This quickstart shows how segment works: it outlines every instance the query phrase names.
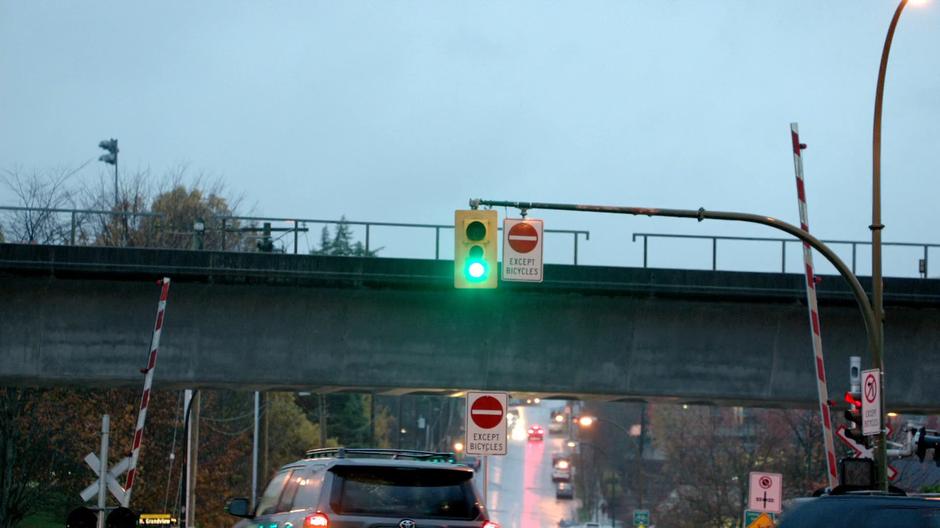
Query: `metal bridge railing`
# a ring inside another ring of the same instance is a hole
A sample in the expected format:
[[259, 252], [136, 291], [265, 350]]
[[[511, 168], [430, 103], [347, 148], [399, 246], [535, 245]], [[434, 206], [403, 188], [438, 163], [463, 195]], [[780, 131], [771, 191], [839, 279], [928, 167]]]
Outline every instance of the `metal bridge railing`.
[[[148, 227], [160, 233], [172, 235], [178, 240], [193, 241], [192, 247], [196, 247], [197, 238], [212, 232], [218, 233], [205, 249], [229, 250], [251, 246], [230, 243], [237, 238], [258, 239], [264, 231], [263, 223], [278, 224], [269, 227], [269, 234], [277, 233], [292, 237], [292, 245], [284, 250], [294, 254], [301, 254], [301, 242], [298, 234], [308, 232], [310, 224], [328, 226], [345, 225], [364, 229], [364, 249], [368, 255], [374, 248], [374, 228], [387, 227], [399, 229], [434, 230], [434, 260], [441, 259], [441, 230], [454, 230], [453, 224], [433, 224], [302, 218], [225, 215], [204, 218], [203, 231], [198, 231], [192, 226], [184, 230], [167, 226], [164, 213], [116, 211], [68, 208], [42, 208], [15, 206], [0, 206], [0, 229], [12, 222], [22, 223], [22, 218], [3, 218], [2, 212], [34, 214], [28, 221], [37, 225], [42, 224], [48, 232], [51, 228], [58, 235], [48, 242], [75, 245], [82, 243], [91, 245], [102, 242], [96, 239], [93, 226], [90, 234], [83, 231], [83, 222], [93, 216], [105, 216], [129, 218], [153, 218], [158, 220]], [[545, 229], [545, 234], [570, 235], [572, 240], [572, 261], [575, 266], [579, 264], [579, 240], [590, 240], [590, 230]], [[137, 247], [147, 247], [156, 237], [147, 237], [136, 242]], [[68, 215], [68, 220], [55, 220], [57, 215]], [[307, 242], [306, 253], [316, 249]], [[119, 238], [112, 238], [111, 242], [120, 243]], [[10, 230], [6, 228], [6, 234], [11, 235]], [[34, 240], [22, 240], [29, 243]]]
[[[781, 272], [786, 274], [786, 264], [787, 244], [800, 244], [800, 240], [789, 238], [757, 237], [721, 236], [674, 234], [654, 233], [634, 233], [631, 241], [636, 242], [638, 238], [642, 238], [643, 248], [643, 268], [648, 267], [648, 258], [649, 252], [648, 243], [649, 239], [661, 238], [678, 239], [694, 239], [711, 241], [711, 254], [712, 270], [717, 272], [718, 241], [729, 241], [767, 242], [780, 244], [781, 252]], [[920, 262], [919, 272], [923, 277], [927, 277], [929, 249], [940, 248], [940, 244], [900, 242], [883, 242], [881, 246], [890, 247], [908, 247], [923, 248], [923, 257]], [[871, 241], [831, 240], [821, 240], [828, 245], [849, 245], [851, 249], [851, 271], [856, 274], [857, 250], [858, 246], [871, 246]]]
[[82, 220], [90, 216], [105, 216], [129, 218], [149, 217], [154, 218], [162, 218], [166, 215], [162, 213], [103, 210], [68, 208], [43, 208], [16, 206], [0, 206], [0, 212], [5, 211], [13, 213], [38, 213], [40, 217], [32, 219], [36, 227], [45, 227], [41, 224], [53, 221], [53, 217], [59, 215], [69, 215], [68, 245], [76, 245]]
[[[342, 224], [364, 228], [364, 248], [367, 254], [373, 249], [372, 232], [375, 227], [385, 227], [434, 230], [434, 260], [440, 260], [440, 235], [442, 230], [453, 230], [454, 226], [450, 224], [433, 224], [359, 221], [353, 220], [338, 220], [303, 218], [266, 217], [256, 216], [221, 216], [215, 218], [221, 222], [222, 230], [222, 243], [224, 247], [225, 233], [230, 232], [227, 227], [232, 222], [247, 222], [255, 226], [258, 222], [285, 223], [289, 225], [287, 231], [293, 233], [293, 253], [298, 254], [299, 240], [299, 233], [308, 230], [307, 224], [322, 225], [337, 225]], [[550, 234], [572, 235], [573, 264], [578, 266], [579, 244], [579, 237], [583, 236], [585, 240], [590, 240], [590, 231], [582, 230], [545, 229], [544, 232]], [[501, 227], [497, 230], [502, 231]]]

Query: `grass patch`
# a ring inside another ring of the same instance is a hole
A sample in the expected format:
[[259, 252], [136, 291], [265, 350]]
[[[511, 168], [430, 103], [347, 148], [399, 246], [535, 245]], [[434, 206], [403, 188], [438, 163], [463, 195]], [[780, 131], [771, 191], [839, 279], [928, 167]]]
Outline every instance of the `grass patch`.
[[18, 524], [18, 528], [61, 528], [64, 524], [64, 520], [59, 519], [58, 520], [54, 514], [43, 512], [25, 518], [22, 522]]

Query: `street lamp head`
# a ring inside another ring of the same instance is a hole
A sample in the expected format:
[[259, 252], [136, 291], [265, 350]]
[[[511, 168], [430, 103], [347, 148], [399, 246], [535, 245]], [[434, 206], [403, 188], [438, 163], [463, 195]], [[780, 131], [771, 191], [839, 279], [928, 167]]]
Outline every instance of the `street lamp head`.
[[929, 0], [910, 0], [909, 4], [915, 7], [918, 7], [926, 5], [929, 3]]
[[594, 423], [595, 419], [594, 417], [590, 416], [583, 416], [578, 419], [578, 422], [579, 426], [584, 427], [589, 427]]
[[455, 442], [453, 446], [455, 451], [455, 452], [459, 453], [463, 451], [464, 449], [464, 444], [461, 442]]

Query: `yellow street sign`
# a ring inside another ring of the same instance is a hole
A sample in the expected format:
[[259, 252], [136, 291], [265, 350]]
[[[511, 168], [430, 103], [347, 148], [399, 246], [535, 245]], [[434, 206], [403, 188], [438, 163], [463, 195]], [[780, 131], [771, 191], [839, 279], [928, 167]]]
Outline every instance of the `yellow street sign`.
[[768, 513], [764, 512], [759, 515], [756, 519], [747, 526], [747, 528], [775, 528], [775, 524], [773, 520]]

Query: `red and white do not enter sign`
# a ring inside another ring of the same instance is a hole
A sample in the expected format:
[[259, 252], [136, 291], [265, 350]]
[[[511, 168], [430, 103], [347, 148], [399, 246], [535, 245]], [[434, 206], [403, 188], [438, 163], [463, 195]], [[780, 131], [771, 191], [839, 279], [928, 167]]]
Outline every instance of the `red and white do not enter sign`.
[[485, 395], [476, 399], [471, 406], [470, 416], [472, 421], [479, 427], [485, 429], [491, 429], [499, 425], [503, 418], [505, 412], [502, 405], [499, 400], [492, 396]]
[[525, 254], [530, 252], [538, 246], [539, 238], [539, 232], [531, 223], [517, 223], [510, 228], [507, 236], [510, 247], [517, 252]]
[[468, 392], [466, 403], [466, 426], [465, 453], [476, 455], [506, 455], [508, 451], [508, 426], [507, 416], [508, 394], [504, 392]]

